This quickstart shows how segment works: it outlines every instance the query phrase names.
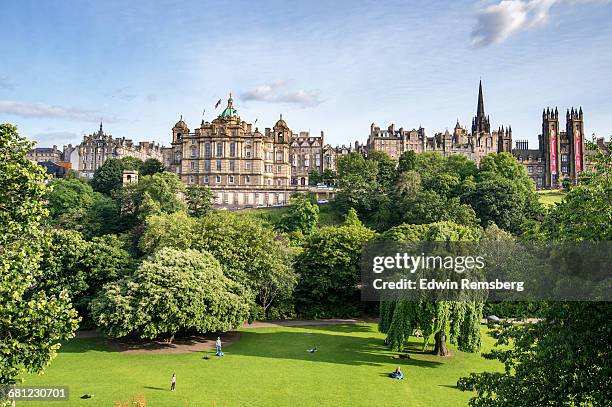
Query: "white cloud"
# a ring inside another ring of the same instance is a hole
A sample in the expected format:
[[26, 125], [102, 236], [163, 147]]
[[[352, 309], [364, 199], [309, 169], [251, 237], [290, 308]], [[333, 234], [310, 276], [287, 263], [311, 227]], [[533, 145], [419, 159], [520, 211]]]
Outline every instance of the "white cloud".
[[33, 136], [33, 139], [37, 141], [37, 146], [44, 147], [55, 145], [61, 146], [70, 143], [76, 143], [79, 139], [79, 135], [75, 133], [67, 131], [52, 131], [48, 132], [38, 133]]
[[[38, 118], [58, 118], [79, 121], [99, 121], [102, 116], [100, 113], [92, 110], [66, 107], [36, 103], [30, 103], [5, 100], [0, 100], [0, 113], [11, 114], [23, 117]], [[105, 121], [111, 122], [115, 119], [105, 117]]]
[[556, 5], [561, 3], [578, 5], [587, 4], [607, 4], [610, 0], [503, 0], [498, 3], [489, 5], [476, 12], [476, 23], [471, 34], [471, 41], [473, 46], [480, 47], [503, 42], [512, 35], [519, 32], [544, 25], [548, 22], [551, 9]]
[[292, 90], [288, 85], [287, 81], [279, 81], [258, 86], [253, 89], [243, 93], [240, 98], [244, 101], [258, 101], [272, 103], [279, 103], [292, 104], [304, 108], [317, 106], [322, 103], [321, 94], [320, 90]]

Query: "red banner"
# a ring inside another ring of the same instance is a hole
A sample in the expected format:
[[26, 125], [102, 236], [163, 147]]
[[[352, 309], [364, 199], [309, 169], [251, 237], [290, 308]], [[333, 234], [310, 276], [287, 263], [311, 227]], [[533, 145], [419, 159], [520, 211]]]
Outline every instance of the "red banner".
[[549, 141], [550, 147], [550, 166], [551, 174], [557, 174], [557, 170], [556, 143], [556, 132], [553, 128], [550, 131], [550, 137]]
[[579, 129], [575, 129], [574, 134], [574, 140], [575, 164], [575, 168], [576, 172], [578, 172], [582, 171], [582, 166], [581, 160], [582, 162], [581, 151], [582, 144], [581, 142], [580, 131]]

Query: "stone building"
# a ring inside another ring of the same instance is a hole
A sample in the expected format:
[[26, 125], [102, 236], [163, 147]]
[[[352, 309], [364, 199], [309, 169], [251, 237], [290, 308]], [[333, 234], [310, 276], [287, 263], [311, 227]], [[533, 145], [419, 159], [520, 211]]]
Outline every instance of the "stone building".
[[215, 196], [215, 203], [221, 206], [235, 208], [250, 206], [282, 205], [287, 203], [292, 193], [307, 191], [307, 186], [292, 185], [290, 153], [293, 133], [281, 116], [272, 128], [266, 128], [263, 133], [249, 123], [242, 120], [233, 104], [231, 93], [226, 107], [218, 117], [210, 122], [202, 120], [200, 127], [191, 131], [182, 118], [173, 126], [171, 147], [163, 150], [165, 166], [179, 176], [183, 182], [189, 185], [199, 184], [209, 186]]
[[402, 128], [396, 129], [392, 123], [386, 130], [382, 130], [374, 124], [371, 125], [367, 145], [367, 150], [377, 150], [387, 152], [392, 158], [397, 159], [405, 152], [412, 151], [419, 153], [430, 151], [437, 151], [446, 156], [453, 154], [462, 154], [479, 164], [482, 157], [493, 152], [511, 152], [512, 146], [512, 127], [501, 127], [495, 131], [491, 131], [489, 115], [485, 115], [482, 82], [480, 82], [476, 116], [472, 120], [471, 134], [457, 122], [453, 132], [436, 133], [433, 137], [427, 137], [424, 128], [419, 125], [418, 129], [406, 130]]
[[515, 156], [526, 168], [529, 175], [534, 182], [537, 188], [550, 189], [560, 188], [564, 179], [569, 179], [572, 185], [576, 185], [579, 176], [588, 164], [586, 160], [587, 153], [585, 149], [583, 112], [580, 107], [577, 111], [573, 108], [567, 110], [565, 132], [559, 128], [559, 117], [558, 108], [553, 109], [548, 108], [543, 111], [542, 118], [542, 133], [538, 137], [539, 144], [537, 149], [529, 149], [528, 141], [518, 141], [513, 152]]
[[301, 132], [298, 134], [293, 134], [290, 149], [291, 173], [291, 184], [296, 185], [305, 186], [309, 185], [309, 175], [312, 171], [316, 171], [320, 173], [324, 172], [324, 151], [325, 147], [324, 140], [324, 133], [322, 130], [320, 136], [312, 136], [307, 132]]
[[62, 151], [58, 149], [56, 145], [51, 148], [35, 148], [29, 151], [26, 155], [27, 159], [28, 159], [34, 162], [48, 162], [57, 163], [63, 161], [63, 155]]
[[100, 123], [99, 131], [85, 136], [80, 144], [75, 146], [69, 145], [64, 147], [64, 159], [70, 162], [73, 170], [77, 171], [78, 175], [88, 178], [92, 178], [96, 170], [102, 166], [107, 159], [112, 158], [120, 159], [126, 157], [132, 157], [144, 160], [152, 158], [162, 161], [162, 148], [156, 142], [140, 142], [136, 145], [131, 139], [121, 138], [114, 138], [112, 135], [104, 133], [102, 123]]

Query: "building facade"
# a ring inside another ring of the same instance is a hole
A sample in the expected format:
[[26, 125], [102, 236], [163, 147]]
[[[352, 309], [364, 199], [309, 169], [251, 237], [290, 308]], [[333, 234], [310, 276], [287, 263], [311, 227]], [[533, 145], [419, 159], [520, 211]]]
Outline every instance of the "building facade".
[[92, 178], [94, 174], [104, 163], [107, 159], [111, 158], [120, 159], [126, 157], [132, 157], [144, 160], [152, 158], [163, 161], [162, 149], [156, 142], [140, 142], [136, 145], [131, 139], [121, 138], [115, 138], [111, 135], [104, 132], [102, 123], [100, 123], [100, 127], [98, 131], [89, 135], [84, 136], [83, 140], [79, 145], [75, 146], [69, 145], [64, 147], [63, 155], [65, 160], [70, 162], [73, 170], [77, 171], [78, 175], [87, 178]]
[[496, 130], [491, 131], [489, 115], [485, 115], [482, 82], [480, 82], [476, 116], [472, 119], [471, 133], [457, 121], [453, 132], [436, 133], [433, 137], [427, 137], [424, 128], [419, 125], [419, 129], [405, 130], [401, 128], [396, 130], [393, 124], [383, 131], [373, 123], [370, 128], [370, 133], [366, 147], [369, 151], [374, 150], [383, 151], [389, 154], [392, 158], [397, 159], [405, 152], [412, 151], [419, 153], [430, 151], [436, 151], [446, 156], [454, 154], [462, 154], [479, 164], [483, 156], [495, 152], [512, 152], [512, 127], [500, 127]]
[[553, 109], [548, 108], [543, 111], [542, 118], [542, 133], [538, 137], [539, 144], [537, 149], [529, 149], [528, 141], [517, 141], [516, 147], [513, 151], [514, 156], [525, 166], [529, 175], [534, 182], [537, 188], [546, 189], [556, 189], [561, 187], [563, 179], [568, 179], [572, 185], [576, 185], [581, 172], [585, 170], [587, 165], [587, 153], [585, 149], [583, 111], [580, 107], [577, 111], [573, 108], [567, 110], [566, 116], [565, 131], [561, 130], [559, 126], [559, 117], [558, 108]]
[[56, 145], [51, 148], [35, 148], [29, 151], [26, 155], [27, 159], [37, 163], [40, 162], [48, 162], [57, 163], [63, 161], [63, 155], [62, 151], [58, 149]]
[[[272, 128], [266, 128], [263, 133], [249, 123], [242, 120], [233, 104], [231, 93], [226, 107], [220, 115], [211, 122], [202, 120], [200, 127], [191, 131], [182, 118], [173, 126], [171, 147], [163, 149], [165, 167], [178, 175], [183, 182], [189, 185], [207, 185], [215, 195], [215, 204], [225, 207], [235, 208], [254, 206], [285, 205], [293, 193], [307, 191], [307, 185], [292, 184], [291, 146], [293, 133], [281, 116]], [[312, 152], [303, 152], [310, 156]]]
[[324, 133], [322, 130], [320, 136], [312, 136], [307, 132], [301, 132], [298, 134], [293, 134], [290, 149], [291, 171], [291, 185], [309, 186], [309, 175], [312, 171], [323, 172], [324, 162], [324, 152], [325, 148], [324, 141]]

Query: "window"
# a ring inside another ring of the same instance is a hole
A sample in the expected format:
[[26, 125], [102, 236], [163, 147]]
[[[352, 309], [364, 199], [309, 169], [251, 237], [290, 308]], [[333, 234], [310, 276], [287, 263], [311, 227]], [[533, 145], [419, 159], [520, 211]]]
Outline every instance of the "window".
[[231, 172], [235, 171], [235, 162], [234, 160], [230, 160], [229, 163], [229, 169]]
[[219, 171], [221, 170], [221, 160], [216, 160], [216, 170]]
[[228, 182], [233, 184], [234, 182], [234, 177], [233, 175], [229, 175], [228, 178]]
[[210, 160], [205, 160], [204, 164], [205, 170], [205, 171], [210, 172], [211, 168], [211, 164]]
[[247, 170], [251, 170], [251, 163], [252, 162], [248, 161], [246, 162], [245, 163], [245, 169]]
[[207, 175], [203, 177], [203, 182], [206, 184], [210, 183], [209, 182], [209, 176]]
[[271, 173], [272, 171], [272, 165], [266, 164], [265, 167], [265, 172], [267, 173]]
[[205, 145], [205, 156], [206, 158], [210, 158], [211, 154], [211, 144], [207, 142]]
[[217, 157], [219, 157], [223, 156], [223, 143], [221, 142], [217, 142], [216, 153]]
[[216, 183], [221, 183], [221, 176], [217, 175], [216, 178]]
[[528, 166], [528, 173], [531, 174], [533, 173], [533, 168], [532, 166]]
[[265, 151], [264, 154], [264, 159], [266, 160], [268, 160], [272, 159], [270, 157], [270, 153], [269, 151]]
[[244, 179], [246, 184], [249, 184], [250, 182], [250, 176], [248, 175], [246, 175]]
[[276, 154], [276, 160], [279, 161], [283, 161], [283, 155], [284, 155], [282, 151], [278, 151]]
[[235, 142], [231, 142], [233, 143], [230, 143], [230, 157], [235, 157], [236, 149]]
[[249, 149], [247, 149], [245, 153], [246, 157], [249, 158], [251, 157], [251, 150]]
[[277, 173], [282, 173], [282, 167], [281, 165], [277, 165], [276, 170]]
[[537, 180], [537, 184], [538, 186], [542, 186], [543, 185], [543, 181], [542, 178], [538, 178]]
[[193, 176], [189, 176], [189, 184], [193, 184], [194, 182], [194, 178]]
[[267, 179], [267, 185], [272, 185], [272, 180], [271, 179]]
[[180, 152], [176, 152], [175, 155], [175, 162], [179, 162], [181, 159], [181, 154]]
[[195, 170], [196, 166], [196, 165], [195, 161], [191, 161], [190, 164], [190, 168], [191, 170]]
[[543, 171], [543, 167], [542, 166], [538, 166], [538, 173], [542, 173]]
[[561, 161], [563, 162], [567, 162], [568, 160], [568, 156], [566, 155], [562, 155], [561, 157]]

